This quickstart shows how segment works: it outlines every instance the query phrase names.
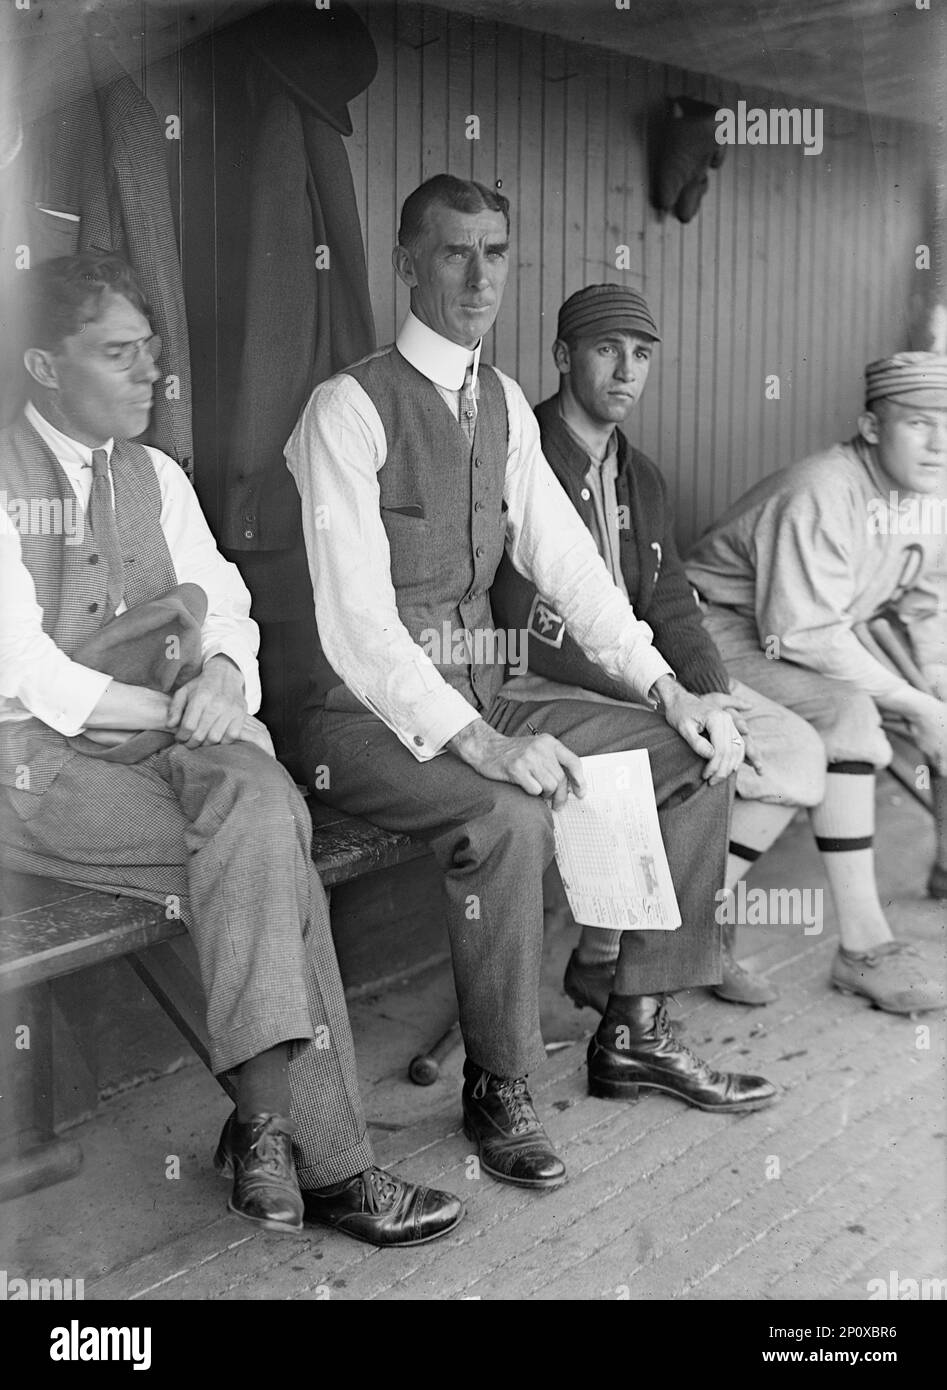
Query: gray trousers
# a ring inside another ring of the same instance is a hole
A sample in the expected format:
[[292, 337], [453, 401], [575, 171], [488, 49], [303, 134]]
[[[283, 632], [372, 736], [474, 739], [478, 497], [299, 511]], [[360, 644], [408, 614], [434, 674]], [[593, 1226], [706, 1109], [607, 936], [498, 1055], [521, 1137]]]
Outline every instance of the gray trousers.
[[[511, 1077], [527, 1073], [544, 1060], [538, 997], [542, 947], [543, 904], [542, 877], [554, 854], [552, 819], [547, 803], [513, 785], [486, 779], [449, 752], [420, 764], [389, 729], [371, 714], [317, 709], [303, 720], [302, 750], [308, 769], [321, 769], [318, 794], [336, 808], [361, 815], [386, 829], [408, 832], [428, 842], [445, 876], [448, 926], [462, 1031], [469, 1059], [494, 1074]], [[700, 778], [704, 762], [654, 711], [580, 701], [516, 702], [498, 697], [486, 716], [492, 727], [507, 735], [526, 733], [526, 722], [557, 737], [579, 756], [645, 747], [649, 753], [661, 829], [682, 917], [678, 931], [624, 931], [614, 988], [625, 995], [656, 994], [720, 981], [720, 929], [714, 920], [715, 892], [723, 886], [734, 779], [711, 787]]]
[[289, 1069], [297, 1169], [302, 1186], [315, 1187], [340, 1181], [373, 1165], [358, 1089], [353, 1043], [331, 936], [325, 896], [311, 860], [311, 820], [292, 779], [276, 761], [247, 742], [191, 750], [178, 743], [131, 766], [74, 754], [43, 796], [0, 786], [0, 842], [4, 864], [11, 869], [178, 906], [196, 946], [205, 993], [213, 1070], [224, 1073], [277, 1043], [293, 1042]]
[[788, 661], [768, 659], [762, 650], [755, 621], [733, 610], [704, 602], [702, 606], [704, 625], [716, 644], [730, 674], [770, 699], [795, 712], [815, 728], [824, 742], [829, 763], [849, 761], [868, 762], [880, 769], [889, 764], [893, 753], [882, 728], [882, 716], [871, 697], [849, 682], [830, 677]]

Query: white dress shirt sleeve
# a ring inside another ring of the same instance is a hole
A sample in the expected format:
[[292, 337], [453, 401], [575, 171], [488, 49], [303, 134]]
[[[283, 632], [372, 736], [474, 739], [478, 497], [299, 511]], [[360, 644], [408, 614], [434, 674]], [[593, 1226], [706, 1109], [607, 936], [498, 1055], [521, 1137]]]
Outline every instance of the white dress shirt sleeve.
[[430, 759], [463, 728], [480, 717], [476, 709], [446, 681], [400, 620], [390, 569], [390, 548], [381, 515], [377, 473], [387, 458], [384, 429], [373, 403], [355, 379], [340, 374], [317, 387], [300, 417], [284, 452], [301, 496], [303, 524], [319, 634], [325, 656], [347, 687], [395, 733], [420, 762]]
[[509, 450], [505, 494], [508, 510], [507, 548], [514, 566], [534, 583], [541, 595], [553, 604], [585, 655], [615, 680], [625, 683], [636, 698], [646, 701], [656, 679], [674, 672], [653, 645], [651, 626], [637, 619], [627, 598], [615, 585], [592, 537], [542, 454], [538, 422], [518, 385], [498, 372], [505, 391], [509, 424]]
[[16, 701], [33, 716], [65, 736], [77, 735], [111, 681], [111, 677], [72, 661], [43, 630], [41, 608], [37, 602], [33, 578], [23, 561], [19, 534], [5, 507], [0, 508], [0, 696]]
[[157, 449], [147, 448], [158, 477], [162, 499], [160, 524], [180, 583], [196, 583], [206, 592], [208, 607], [202, 631], [202, 651], [204, 662], [219, 653], [231, 659], [241, 671], [248, 713], [254, 714], [260, 707], [262, 697], [257, 659], [259, 647], [259, 628], [250, 617], [251, 596], [236, 566], [221, 555], [201, 509], [193, 486], [175, 461]]

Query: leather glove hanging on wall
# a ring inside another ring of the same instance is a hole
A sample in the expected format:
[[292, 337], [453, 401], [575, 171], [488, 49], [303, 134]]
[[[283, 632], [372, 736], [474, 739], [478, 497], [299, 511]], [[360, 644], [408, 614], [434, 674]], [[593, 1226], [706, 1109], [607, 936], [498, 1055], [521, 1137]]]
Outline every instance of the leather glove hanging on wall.
[[655, 161], [655, 204], [661, 211], [672, 211], [680, 222], [687, 223], [693, 218], [709, 185], [708, 170], [722, 165], [726, 149], [716, 142], [716, 106], [693, 98], [682, 96], [668, 99], [664, 121], [660, 129]]

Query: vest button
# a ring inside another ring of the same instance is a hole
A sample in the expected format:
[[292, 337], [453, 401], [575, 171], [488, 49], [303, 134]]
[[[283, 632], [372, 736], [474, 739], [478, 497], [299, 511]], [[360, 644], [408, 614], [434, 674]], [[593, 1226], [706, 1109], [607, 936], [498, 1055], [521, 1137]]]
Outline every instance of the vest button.
[[481, 512], [483, 509], [484, 503], [478, 500], [474, 505], [474, 512]]
[[589, 500], [591, 496], [590, 490], [587, 488], [582, 488], [580, 495], [583, 500]]
[[99, 556], [96, 552], [96, 554], [91, 554], [88, 558], [88, 562], [92, 565], [96, 565], [99, 561]]
[[90, 613], [94, 613], [98, 611], [99, 605], [97, 602], [89, 603], [88, 610]]
[[483, 546], [477, 546], [475, 552], [475, 556], [478, 558], [482, 558], [485, 552]]
[[414, 744], [417, 746], [422, 747], [424, 743], [423, 737], [415, 735], [413, 739]]
[[473, 461], [474, 463], [474, 467], [478, 469], [482, 466], [482, 461], [480, 457], [475, 457]]

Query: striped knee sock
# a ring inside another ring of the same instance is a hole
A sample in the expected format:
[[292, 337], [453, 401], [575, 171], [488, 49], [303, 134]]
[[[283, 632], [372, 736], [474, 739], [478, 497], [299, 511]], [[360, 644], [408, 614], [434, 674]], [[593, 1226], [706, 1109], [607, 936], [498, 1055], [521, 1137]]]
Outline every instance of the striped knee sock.
[[850, 951], [862, 952], [892, 939], [876, 887], [873, 843], [875, 804], [875, 779], [873, 766], [867, 762], [839, 761], [828, 765], [825, 798], [810, 814], [817, 845], [821, 853], [838, 919], [841, 945]]
[[795, 815], [797, 806], [736, 798], [731, 821], [731, 835], [726, 870], [725, 887], [730, 888], [747, 873], [752, 865], [775, 841]]

